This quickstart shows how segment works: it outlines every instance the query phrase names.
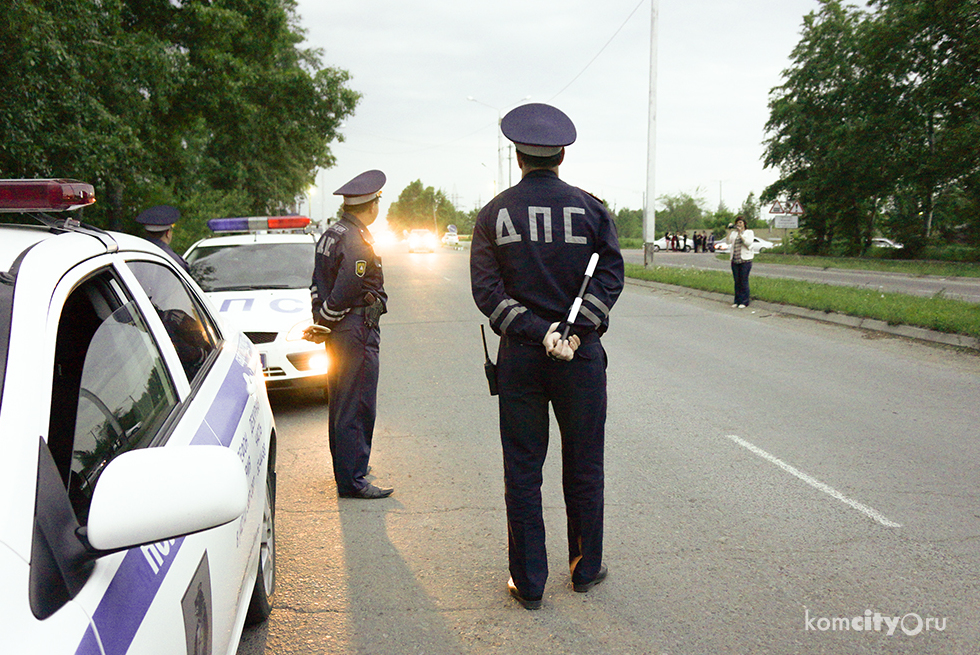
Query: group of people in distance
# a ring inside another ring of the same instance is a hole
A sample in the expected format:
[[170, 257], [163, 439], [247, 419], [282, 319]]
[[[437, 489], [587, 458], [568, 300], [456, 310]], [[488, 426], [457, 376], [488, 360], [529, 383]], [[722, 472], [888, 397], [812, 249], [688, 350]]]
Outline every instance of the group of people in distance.
[[690, 240], [694, 252], [714, 252], [714, 248], [715, 238], [713, 232], [696, 232], [689, 238], [686, 232], [681, 234], [668, 232], [665, 234], [666, 248], [672, 251], [686, 251]]

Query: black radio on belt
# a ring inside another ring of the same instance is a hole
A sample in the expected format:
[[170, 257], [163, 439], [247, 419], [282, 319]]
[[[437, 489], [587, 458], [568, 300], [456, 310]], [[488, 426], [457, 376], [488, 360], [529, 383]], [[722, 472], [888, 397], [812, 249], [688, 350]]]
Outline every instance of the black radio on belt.
[[481, 323], [481, 336], [483, 341], [483, 345], [485, 353], [485, 362], [484, 364], [485, 372], [488, 382], [490, 394], [492, 397], [498, 395], [496, 368], [495, 364], [490, 360], [485, 335], [484, 327]]

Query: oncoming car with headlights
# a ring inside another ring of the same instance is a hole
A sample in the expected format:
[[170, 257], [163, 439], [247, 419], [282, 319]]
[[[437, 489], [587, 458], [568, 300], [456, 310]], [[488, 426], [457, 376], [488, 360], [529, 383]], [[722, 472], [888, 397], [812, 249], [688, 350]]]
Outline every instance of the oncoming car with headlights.
[[69, 180], [0, 180], [0, 211], [31, 215], [40, 225], [0, 225], [0, 451], [4, 452], [5, 472], [0, 478], [0, 615], [4, 652], [91, 655], [138, 653], [235, 655], [244, 623], [267, 619], [275, 583], [275, 427], [255, 347], [239, 332], [221, 323], [201, 289], [164, 251], [144, 239], [102, 230], [53, 214], [79, 209], [96, 201], [91, 185]]
[[194, 277], [211, 299], [221, 316], [243, 331], [258, 348], [268, 389], [289, 389], [305, 387], [325, 388], [329, 362], [324, 345], [304, 340], [303, 331], [312, 324], [310, 287], [312, 275], [316, 237], [308, 229], [311, 219], [299, 216], [212, 219], [207, 223], [216, 236], [204, 239], [191, 246], [184, 255]]
[[434, 233], [427, 229], [412, 229], [408, 236], [409, 253], [422, 252], [435, 252], [437, 245], [437, 239]]

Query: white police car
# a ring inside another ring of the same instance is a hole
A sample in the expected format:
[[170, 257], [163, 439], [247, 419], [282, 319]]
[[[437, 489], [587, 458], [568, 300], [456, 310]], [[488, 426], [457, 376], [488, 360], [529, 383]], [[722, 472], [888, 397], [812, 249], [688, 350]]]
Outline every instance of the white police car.
[[267, 217], [212, 219], [207, 223], [215, 234], [228, 234], [204, 239], [191, 246], [183, 256], [191, 268], [191, 273], [211, 299], [221, 315], [246, 334], [258, 348], [267, 385], [271, 389], [310, 387], [325, 388], [329, 362], [324, 346], [303, 339], [303, 331], [313, 323], [310, 292], [316, 237], [304, 231], [311, 221], [305, 216]]
[[163, 251], [141, 238], [93, 229], [70, 219], [53, 219], [47, 212], [71, 210], [95, 201], [92, 186], [65, 180], [0, 180], [0, 211], [34, 213], [44, 225], [0, 225], [0, 446], [5, 470], [0, 479], [0, 648], [5, 653], [109, 655], [126, 653], [235, 654], [245, 620], [260, 621], [268, 617], [274, 584], [275, 428], [255, 347], [239, 332], [222, 323], [198, 286]]

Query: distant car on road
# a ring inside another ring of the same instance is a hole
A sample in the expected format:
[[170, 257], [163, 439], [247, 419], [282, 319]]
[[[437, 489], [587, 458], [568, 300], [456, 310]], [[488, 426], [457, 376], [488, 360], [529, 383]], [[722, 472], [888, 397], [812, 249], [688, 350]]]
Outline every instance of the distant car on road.
[[436, 236], [429, 230], [425, 229], [412, 229], [408, 236], [409, 252], [418, 252], [422, 251], [429, 252], [435, 252], [437, 244]]
[[[685, 243], [684, 237], [678, 237], [678, 250], [686, 252], [692, 251], [694, 247], [693, 238], [687, 238]], [[667, 242], [666, 237], [661, 237], [661, 238], [653, 242], [653, 249], [655, 253], [662, 250], [671, 250], [670, 246]]]
[[454, 232], [448, 232], [443, 235], [442, 240], [443, 245], [454, 247], [458, 246], [459, 244], [458, 234]]
[[208, 223], [215, 235], [193, 244], [184, 255], [191, 268], [191, 274], [202, 287], [223, 317], [245, 333], [258, 349], [266, 384], [269, 389], [325, 388], [329, 361], [324, 345], [304, 340], [303, 331], [312, 324], [310, 289], [316, 241], [315, 234], [305, 232], [311, 219], [297, 216], [211, 219]]
[[871, 239], [871, 247], [896, 249], [900, 249], [904, 248], [904, 245], [887, 238], [879, 237]]
[[[770, 241], [758, 237], [754, 237], [753, 242], [750, 246], [750, 250], [754, 253], [761, 253], [773, 248], [776, 244]], [[729, 245], [723, 240], [715, 241], [715, 252], [727, 252], [729, 249]]]

